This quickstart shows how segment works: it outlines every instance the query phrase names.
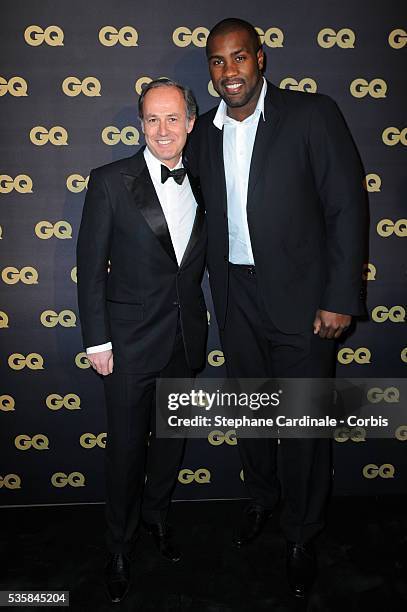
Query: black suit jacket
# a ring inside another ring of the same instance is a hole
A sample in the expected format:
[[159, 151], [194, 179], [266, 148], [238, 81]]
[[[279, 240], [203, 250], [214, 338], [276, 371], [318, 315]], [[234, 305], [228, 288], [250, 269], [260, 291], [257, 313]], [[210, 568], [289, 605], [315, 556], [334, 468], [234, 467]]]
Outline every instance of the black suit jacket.
[[152, 372], [162, 369], [168, 362], [173, 348], [179, 311], [187, 359], [192, 369], [200, 368], [204, 361], [207, 327], [207, 313], [201, 286], [207, 239], [205, 216], [197, 183], [191, 177], [190, 181], [198, 206], [191, 236], [180, 266], [178, 266], [165, 217], [154, 188], [142, 150], [135, 155], [92, 170], [84, 206], [77, 247], [78, 299], [84, 346], [88, 347], [113, 341], [114, 370], [126, 373]]
[[[265, 120], [260, 116], [251, 161], [247, 202], [247, 216], [259, 287], [267, 314], [275, 325], [284, 332], [295, 333], [311, 328], [317, 308], [352, 315], [364, 314], [362, 279], [366, 234], [366, 201], [362, 183], [363, 175], [361, 164], [350, 134], [335, 103], [327, 96], [279, 89], [268, 82], [264, 106]], [[200, 118], [191, 136], [186, 153], [187, 163], [193, 175], [200, 177], [208, 227], [208, 270], [218, 324], [224, 327], [227, 304], [228, 270], [228, 239], [227, 200], [223, 158], [223, 132], [213, 125], [216, 107]]]

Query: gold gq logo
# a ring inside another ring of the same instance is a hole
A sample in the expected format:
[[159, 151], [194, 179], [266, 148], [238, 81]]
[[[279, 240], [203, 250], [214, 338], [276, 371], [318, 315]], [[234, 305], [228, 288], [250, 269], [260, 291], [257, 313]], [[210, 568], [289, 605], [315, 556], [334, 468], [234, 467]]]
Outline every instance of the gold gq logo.
[[366, 432], [364, 428], [358, 427], [351, 428], [345, 427], [335, 429], [334, 434], [334, 438], [336, 442], [341, 443], [349, 441], [356, 442], [356, 443], [361, 442], [366, 442]]
[[382, 140], [385, 145], [390, 146], [394, 146], [400, 143], [404, 146], [407, 146], [407, 128], [400, 129], [395, 127], [388, 127], [383, 130], [382, 135]]
[[45, 43], [50, 46], [63, 46], [64, 36], [63, 30], [58, 26], [49, 26], [44, 29], [36, 25], [32, 25], [27, 27], [24, 33], [24, 38], [26, 43], [32, 46], [38, 46]]
[[80, 445], [84, 448], [89, 449], [93, 448], [97, 446], [104, 449], [106, 446], [106, 439], [107, 435], [105, 431], [97, 435], [90, 433], [85, 433], [80, 436]]
[[8, 360], [8, 364], [11, 369], [16, 370], [21, 370], [27, 367], [32, 370], [40, 370], [44, 369], [44, 363], [43, 358], [40, 354], [36, 353], [31, 353], [26, 356], [19, 353], [14, 353], [9, 356]]
[[405, 363], [407, 363], [407, 347], [404, 347], [401, 352], [400, 355], [401, 361]]
[[32, 180], [30, 176], [23, 174], [19, 174], [14, 179], [8, 175], [0, 175], [0, 193], [6, 194], [11, 192], [11, 191], [15, 190], [19, 193], [32, 193], [33, 189], [33, 184]]
[[1, 311], [0, 312], [0, 329], [9, 328], [9, 320], [8, 316], [5, 312]]
[[101, 135], [102, 141], [106, 144], [111, 146], [116, 145], [120, 142], [126, 145], [139, 145], [139, 131], [133, 126], [127, 126], [121, 129], [114, 126], [106, 126], [102, 131]]
[[58, 324], [64, 327], [76, 327], [76, 317], [75, 313], [70, 310], [62, 310], [59, 314], [52, 310], [46, 310], [41, 313], [40, 318], [42, 325], [48, 328], [56, 327]]
[[88, 369], [91, 367], [89, 361], [85, 352], [79, 352], [75, 357], [75, 366], [81, 369]]
[[404, 47], [407, 43], [407, 32], [403, 29], [396, 29], [389, 33], [388, 41], [390, 46], [395, 49], [400, 49]]
[[212, 350], [208, 355], [208, 361], [209, 365], [216, 367], [222, 366], [225, 362], [225, 358], [223, 352], [220, 350]]
[[12, 490], [15, 489], [20, 489], [21, 487], [21, 479], [18, 475], [14, 474], [8, 474], [4, 477], [0, 475], [0, 488], [4, 487]]
[[71, 280], [75, 283], [77, 283], [77, 266], [73, 267], [70, 274]]
[[143, 76], [138, 79], [135, 84], [134, 88], [137, 94], [141, 95], [142, 92], [145, 85], [149, 84], [152, 80], [151, 78], [147, 76]]
[[[147, 76], [141, 76], [136, 82], [134, 88], [137, 94], [140, 96], [144, 88], [144, 86], [148, 85], [153, 79]], [[165, 77], [158, 77], [161, 79], [167, 78]]]
[[15, 284], [21, 281], [24, 284], [38, 284], [38, 273], [36, 269], [32, 267], [28, 266], [24, 267], [20, 270], [12, 266], [10, 266], [3, 269], [1, 275], [3, 282], [10, 285]]
[[363, 264], [363, 268], [362, 279], [366, 281], [372, 281], [376, 280], [377, 269], [376, 268], [374, 264], [370, 263]]
[[105, 26], [100, 29], [99, 34], [99, 41], [104, 46], [111, 47], [117, 45], [118, 43], [126, 47], [138, 46], [138, 31], [133, 27], [128, 25], [120, 28], [119, 30], [113, 26]]
[[331, 28], [327, 27], [329, 28], [324, 28], [318, 33], [317, 38], [318, 45], [323, 48], [331, 48], [336, 45], [341, 48], [354, 48], [355, 42], [355, 34], [352, 29], [346, 28], [341, 29], [337, 32]]
[[37, 434], [31, 437], [25, 434], [21, 434], [16, 437], [14, 441], [15, 445], [18, 450], [26, 451], [32, 448], [40, 451], [45, 450], [49, 450], [49, 441], [48, 437], [43, 434]]
[[367, 174], [363, 182], [364, 187], [367, 192], [380, 192], [381, 190], [381, 186], [382, 182], [380, 176], [374, 173], [369, 173], [371, 174]]
[[383, 80], [379, 78], [376, 78], [369, 82], [362, 78], [356, 78], [350, 85], [350, 91], [353, 97], [358, 98], [362, 98], [368, 95], [374, 98], [385, 98], [387, 91], [387, 83]]
[[395, 438], [399, 440], [400, 441], [407, 441], [407, 425], [402, 425], [398, 427], [395, 432]]
[[208, 436], [208, 441], [211, 445], [218, 446], [225, 442], [229, 445], [237, 445], [236, 432], [235, 430], [229, 430], [225, 433], [219, 430], [215, 430], [210, 432]]
[[89, 175], [85, 178], [79, 174], [73, 174], [68, 176], [66, 182], [66, 186], [69, 191], [73, 193], [79, 193], [83, 191], [88, 187]]
[[378, 222], [376, 227], [378, 235], [382, 237], [388, 237], [394, 234], [398, 237], [407, 237], [407, 219], [403, 218], [398, 220], [394, 222], [390, 219], [383, 219]]
[[255, 27], [256, 30], [259, 36], [260, 42], [271, 48], [283, 47], [284, 35], [282, 30], [276, 27], [271, 27], [264, 31], [259, 27]]
[[55, 126], [48, 129], [42, 126], [34, 126], [30, 131], [30, 139], [33, 144], [37, 146], [42, 146], [48, 143], [48, 142], [55, 146], [61, 146], [68, 145], [68, 135], [67, 131], [64, 127], [60, 126]]
[[60, 239], [72, 239], [72, 229], [71, 225], [67, 221], [61, 220], [53, 224], [51, 222], [44, 220], [37, 223], [34, 230], [37, 237], [44, 240], [49, 239], [53, 237]]
[[8, 81], [4, 77], [0, 76], [0, 96], [4, 96], [8, 93], [15, 97], [24, 97], [28, 95], [28, 86], [26, 81], [24, 78], [17, 76], [11, 77]]
[[364, 347], [361, 347], [354, 350], [348, 347], [344, 347], [338, 351], [337, 359], [339, 363], [346, 365], [352, 363], [353, 361], [360, 365], [367, 364], [371, 363], [371, 353], [369, 349]]
[[367, 398], [369, 402], [375, 404], [384, 401], [387, 403], [399, 403], [400, 396], [400, 392], [398, 388], [394, 387], [389, 387], [384, 390], [378, 387], [373, 387], [368, 390], [367, 394]]
[[315, 93], [317, 90], [317, 84], [315, 80], [309, 77], [305, 77], [299, 81], [291, 77], [287, 77], [281, 81], [279, 87], [282, 89], [289, 89], [307, 92], [310, 93]]
[[8, 411], [14, 411], [15, 409], [15, 401], [13, 397], [9, 395], [0, 395], [0, 410], [5, 412]]
[[83, 474], [79, 472], [73, 472], [67, 475], [66, 473], [61, 472], [57, 472], [52, 475], [51, 479], [51, 483], [54, 487], [59, 488], [64, 487], [68, 485], [74, 487], [80, 487], [85, 486], [85, 478]]
[[70, 97], [76, 97], [82, 93], [88, 97], [96, 97], [101, 95], [101, 84], [99, 80], [95, 77], [90, 76], [85, 78], [81, 80], [77, 77], [71, 76], [64, 79], [62, 83], [62, 90], [64, 94]]
[[394, 478], [395, 472], [395, 467], [391, 464], [382, 464], [380, 467], [375, 464], [368, 464], [363, 467], [363, 476], [368, 479], [373, 479], [379, 476], [384, 479]]
[[47, 396], [45, 402], [47, 407], [51, 410], [58, 410], [64, 407], [67, 409], [72, 410], [81, 409], [81, 401], [79, 396], [73, 393], [69, 393], [64, 396], [57, 394], [51, 394]]
[[206, 45], [207, 38], [209, 34], [209, 30], [204, 27], [198, 27], [191, 31], [188, 27], [183, 26], [176, 28], [173, 32], [172, 39], [175, 45], [179, 47], [188, 47], [191, 43], [197, 47], [205, 47]]
[[382, 323], [388, 320], [394, 323], [404, 323], [406, 313], [404, 307], [399, 305], [388, 308], [385, 306], [378, 306], [373, 309], [372, 314], [372, 320], [378, 323]]
[[179, 471], [178, 481], [182, 484], [189, 484], [194, 481], [199, 484], [210, 483], [210, 471], [204, 468], [200, 468], [195, 471], [188, 469], [183, 469]]

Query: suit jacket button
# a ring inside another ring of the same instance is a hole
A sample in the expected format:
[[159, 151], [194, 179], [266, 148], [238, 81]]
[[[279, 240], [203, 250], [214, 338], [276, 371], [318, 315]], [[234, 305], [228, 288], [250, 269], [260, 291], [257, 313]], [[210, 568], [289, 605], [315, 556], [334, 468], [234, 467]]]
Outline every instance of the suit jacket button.
[[227, 262], [228, 262], [228, 258], [225, 254], [224, 256], [224, 261]]
[[179, 302], [178, 301], [174, 301], [173, 304], [174, 306], [178, 307], [179, 306]]

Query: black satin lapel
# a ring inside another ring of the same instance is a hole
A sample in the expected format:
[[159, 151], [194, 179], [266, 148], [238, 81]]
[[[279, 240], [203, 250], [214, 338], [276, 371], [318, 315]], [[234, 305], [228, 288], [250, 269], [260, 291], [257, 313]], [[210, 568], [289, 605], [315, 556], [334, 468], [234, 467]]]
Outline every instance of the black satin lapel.
[[127, 174], [123, 174], [123, 179], [127, 188], [132, 196], [140, 212], [151, 229], [170, 258], [177, 262], [168, 227], [166, 220], [146, 165], [137, 177]]
[[204, 207], [203, 199], [201, 190], [200, 181], [198, 177], [193, 177], [187, 169], [187, 174], [188, 178], [193, 194], [198, 206], [202, 208]]
[[186, 262], [193, 249], [197, 243], [201, 235], [204, 224], [205, 216], [204, 210], [198, 205], [196, 209], [196, 213], [194, 222], [190, 238], [180, 264], [180, 268]]
[[270, 149], [273, 143], [273, 139], [280, 120], [280, 113], [272, 105], [268, 105], [265, 109], [265, 114], [266, 120], [264, 121], [262, 116], [260, 116], [253, 150], [249, 175], [247, 203], [250, 204], [250, 198], [256, 184], [263, 173], [264, 164], [267, 158]]

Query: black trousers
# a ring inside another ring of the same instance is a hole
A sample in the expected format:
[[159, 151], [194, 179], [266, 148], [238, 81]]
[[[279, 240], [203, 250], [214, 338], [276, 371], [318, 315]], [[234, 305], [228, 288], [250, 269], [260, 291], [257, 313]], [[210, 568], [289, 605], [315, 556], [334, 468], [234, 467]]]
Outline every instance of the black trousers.
[[[335, 359], [335, 341], [314, 336], [313, 330], [300, 334], [286, 334], [277, 329], [265, 314], [262, 298], [256, 278], [255, 267], [230, 265], [228, 304], [225, 328], [220, 334], [228, 376], [235, 378], [324, 378], [333, 376]], [[277, 439], [255, 438], [239, 438], [238, 446], [244, 471], [244, 480], [252, 501], [271, 510], [276, 507], [282, 494], [282, 505], [280, 517], [281, 528], [287, 539], [299, 543], [305, 543], [321, 531], [324, 525], [324, 513], [330, 489], [331, 477], [331, 447], [329, 439], [281, 438], [279, 445]]]
[[105, 459], [106, 493], [106, 519], [107, 525], [106, 542], [108, 550], [113, 553], [128, 553], [134, 544], [141, 515], [147, 522], [155, 522], [165, 521], [182, 458], [185, 440], [156, 438], [155, 433], [155, 386], [157, 378], [191, 377], [192, 373], [186, 360], [181, 331], [178, 326], [173, 352], [169, 362], [162, 371], [137, 374], [123, 374], [114, 372], [104, 378], [107, 413], [107, 441]]

